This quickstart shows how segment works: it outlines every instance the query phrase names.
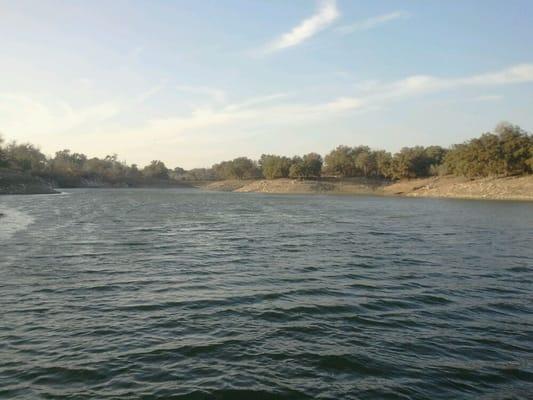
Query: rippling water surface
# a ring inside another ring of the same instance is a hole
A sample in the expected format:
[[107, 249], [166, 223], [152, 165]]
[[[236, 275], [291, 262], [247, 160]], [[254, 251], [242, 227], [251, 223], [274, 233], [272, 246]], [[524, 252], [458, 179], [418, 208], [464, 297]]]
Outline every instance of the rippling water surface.
[[73, 190], [61, 196], [0, 196], [0, 283], [0, 398], [87, 399], [368, 399], [531, 398], [533, 391], [533, 203], [527, 203], [319, 196], [295, 196], [213, 193], [190, 190], [137, 190]]

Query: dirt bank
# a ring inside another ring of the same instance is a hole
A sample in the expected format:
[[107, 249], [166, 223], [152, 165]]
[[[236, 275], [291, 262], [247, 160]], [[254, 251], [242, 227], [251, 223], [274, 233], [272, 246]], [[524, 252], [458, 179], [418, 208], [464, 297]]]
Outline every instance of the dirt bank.
[[402, 195], [412, 197], [431, 197], [454, 198], [486, 199], [499, 200], [533, 200], [533, 175], [528, 176], [497, 178], [482, 178], [473, 180], [465, 178], [455, 177], [440, 177], [399, 182], [384, 187], [384, 193], [392, 195]]
[[438, 177], [401, 181], [393, 183], [381, 180], [353, 179], [306, 181], [287, 179], [242, 181], [236, 180], [221, 181], [209, 183], [201, 187], [207, 190], [237, 192], [277, 193], [309, 194], [316, 193], [347, 194], [367, 194], [396, 196], [419, 197], [463, 198], [478, 199], [509, 200], [526, 200], [533, 201], [533, 175], [518, 177], [469, 179], [456, 177]]
[[216, 191], [239, 192], [276, 193], [291, 193], [295, 194], [318, 193], [336, 193], [341, 194], [345, 193], [362, 194], [368, 194], [381, 193], [384, 182], [380, 180], [357, 179], [334, 180], [303, 180], [286, 179], [264, 180], [229, 180], [213, 182], [202, 186], [204, 189]]

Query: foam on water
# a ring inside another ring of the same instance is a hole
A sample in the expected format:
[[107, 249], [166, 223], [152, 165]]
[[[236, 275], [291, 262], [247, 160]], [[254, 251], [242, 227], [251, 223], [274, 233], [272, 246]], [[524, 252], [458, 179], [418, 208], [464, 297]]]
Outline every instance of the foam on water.
[[17, 232], [25, 229], [34, 222], [34, 218], [30, 215], [19, 210], [11, 208], [0, 207], [0, 240], [6, 240], [10, 238]]

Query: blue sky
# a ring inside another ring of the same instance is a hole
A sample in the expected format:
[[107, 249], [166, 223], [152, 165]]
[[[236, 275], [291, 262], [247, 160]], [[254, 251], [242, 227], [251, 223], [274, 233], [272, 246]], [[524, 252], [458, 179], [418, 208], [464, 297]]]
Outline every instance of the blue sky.
[[143, 164], [159, 158], [170, 166], [197, 167], [242, 155], [258, 158], [262, 152], [290, 155], [314, 151], [324, 154], [339, 144], [365, 145], [395, 151], [405, 145], [447, 145], [465, 140], [492, 128], [504, 119], [533, 131], [533, 2], [526, 0], [492, 1], [400, 1], [310, 0], [96, 1], [0, 0], [0, 131], [6, 138], [37, 143], [47, 155], [64, 148], [99, 156], [117, 152], [122, 160]]

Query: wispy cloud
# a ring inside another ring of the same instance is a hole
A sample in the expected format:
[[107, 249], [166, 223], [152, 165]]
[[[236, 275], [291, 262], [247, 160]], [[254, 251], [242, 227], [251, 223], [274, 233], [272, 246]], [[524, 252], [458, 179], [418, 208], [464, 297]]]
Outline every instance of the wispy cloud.
[[[449, 90], [470, 87], [488, 87], [533, 82], [533, 64], [521, 64], [496, 72], [456, 78], [444, 78], [425, 75], [416, 75], [388, 83], [373, 82], [371, 84], [359, 86], [359, 94], [355, 96], [341, 96], [328, 101], [313, 103], [293, 103], [276, 101], [287, 97], [286, 93], [277, 93], [244, 100], [238, 103], [224, 105], [217, 107], [204, 107], [195, 109], [189, 116], [161, 118], [150, 120], [140, 130], [163, 138], [175, 140], [182, 134], [205, 128], [214, 129], [230, 126], [238, 130], [244, 124], [248, 127], [252, 125], [300, 123], [306, 123], [352, 111], [374, 110], [388, 103], [416, 96]], [[497, 100], [496, 95], [492, 95], [478, 100]], [[139, 137], [145, 136], [140, 133]]]
[[347, 25], [342, 26], [336, 29], [340, 33], [345, 34], [349, 34], [358, 31], [370, 30], [379, 26], [395, 20], [408, 18], [410, 15], [409, 13], [402, 11], [393, 12], [377, 16], [376, 16]]
[[184, 93], [206, 96], [210, 97], [213, 101], [221, 103], [225, 101], [226, 97], [226, 93], [223, 90], [215, 88], [204, 86], [179, 85], [175, 88], [180, 92], [186, 92]]
[[145, 91], [141, 93], [135, 98], [135, 102], [140, 104], [145, 102], [151, 98], [155, 96], [164, 89], [165, 89], [166, 85], [166, 81], [162, 81], [162, 82], [158, 84], [151, 87]]
[[29, 93], [0, 93], [0, 119], [3, 129], [7, 135], [15, 134], [19, 137], [25, 138], [34, 135], [43, 135], [60, 134], [70, 132], [85, 125], [95, 125], [108, 120], [121, 113], [121, 104], [114, 101], [105, 101], [88, 106], [80, 107], [75, 107], [61, 99], [55, 97], [40, 99], [38, 95]]
[[[468, 96], [457, 96], [475, 101], [495, 101], [500, 99], [499, 94], [487, 90], [514, 84], [533, 83], [533, 63], [517, 65], [497, 71], [459, 77], [441, 77], [429, 75], [414, 75], [390, 82], [368, 81], [351, 87], [353, 92], [315, 101], [298, 100], [295, 93], [269, 93], [232, 102], [215, 102], [212, 97], [222, 99], [217, 89], [192, 87], [184, 87], [204, 96], [204, 103], [191, 111], [180, 114], [148, 115], [134, 127], [122, 125], [120, 116], [131, 113], [131, 102], [98, 102], [88, 107], [74, 107], [54, 99], [38, 99], [37, 95], [0, 93], [0, 128], [8, 136], [15, 132], [21, 141], [34, 135], [46, 135], [47, 148], [55, 150], [59, 146], [69, 146], [91, 153], [99, 151], [98, 143], [106, 142], [107, 149], [122, 152], [143, 161], [146, 156], [145, 147], [148, 143], [160, 152], [175, 148], [176, 144], [182, 144], [183, 153], [186, 157], [191, 148], [201, 148], [207, 143], [223, 143], [225, 139], [239, 137], [241, 142], [247, 142], [249, 137], [265, 130], [273, 132], [286, 131], [292, 126], [309, 126], [318, 122], [378, 109], [411, 98], [453, 90], [484, 88], [478, 97], [469, 92]], [[175, 156], [169, 153], [168, 160]]]
[[290, 95], [287, 93], [276, 93], [247, 99], [239, 103], [231, 104], [224, 108], [225, 111], [234, 111], [252, 108], [277, 100], [284, 98]]
[[431, 92], [467, 87], [497, 86], [511, 84], [533, 82], [533, 64], [519, 64], [499, 71], [488, 73], [456, 78], [444, 78], [425, 75], [419, 75], [411, 76], [406, 78], [381, 87], [377, 86], [377, 90], [381, 92], [388, 97], [406, 96]]
[[275, 40], [264, 48], [262, 53], [270, 53], [299, 45], [324, 29], [334, 22], [340, 15], [336, 4], [336, 0], [320, 0], [317, 12], [312, 16], [306, 19], [292, 29]]
[[[341, 111], [348, 111], [358, 109], [374, 109], [386, 103], [411, 97], [451, 90], [472, 87], [490, 87], [533, 82], [533, 64], [520, 64], [499, 71], [457, 78], [445, 78], [426, 75], [416, 75], [388, 83], [373, 82], [359, 86], [360, 95], [352, 97], [342, 97], [330, 102], [328, 105], [314, 110]], [[478, 101], [498, 100], [497, 95], [477, 97]]]
[[477, 96], [471, 99], [473, 101], [479, 101], [483, 102], [492, 101], [498, 101], [503, 99], [503, 96], [499, 95], [480, 95], [482, 96]]

